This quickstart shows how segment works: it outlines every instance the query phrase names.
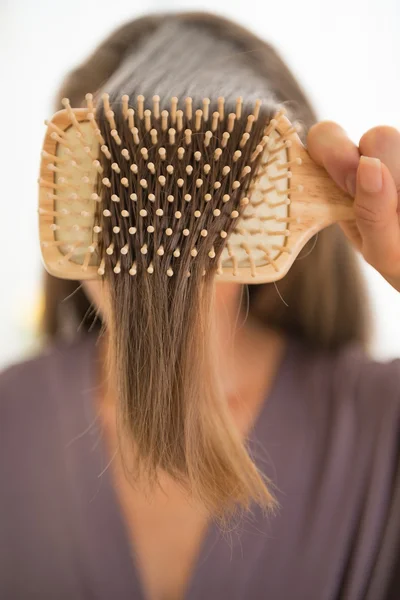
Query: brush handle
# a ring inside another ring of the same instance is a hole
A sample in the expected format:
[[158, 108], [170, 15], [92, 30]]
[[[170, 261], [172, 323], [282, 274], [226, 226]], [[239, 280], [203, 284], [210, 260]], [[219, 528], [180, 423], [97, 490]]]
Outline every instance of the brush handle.
[[[338, 221], [354, 219], [353, 199], [349, 194], [338, 187], [323, 167], [315, 164], [295, 131], [288, 136], [292, 143], [288, 151], [288, 158], [294, 164], [291, 168], [292, 178], [290, 182], [291, 194], [291, 212], [293, 216], [297, 216], [314, 228], [319, 226], [320, 229]], [[278, 131], [283, 135], [288, 131], [293, 130], [293, 126], [286, 117], [282, 116], [279, 121]], [[301, 159], [301, 164], [295, 164], [296, 159]], [[301, 186], [301, 191], [295, 191], [297, 186]]]

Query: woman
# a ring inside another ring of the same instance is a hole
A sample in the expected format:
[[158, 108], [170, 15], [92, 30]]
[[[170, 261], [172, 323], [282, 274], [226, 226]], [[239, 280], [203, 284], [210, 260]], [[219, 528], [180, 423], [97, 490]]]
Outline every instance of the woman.
[[[94, 283], [82, 286], [46, 277], [45, 331], [53, 343], [40, 357], [9, 369], [0, 378], [1, 567], [0, 596], [8, 599], [51, 598], [230, 599], [386, 599], [400, 597], [400, 584], [397, 573], [400, 532], [398, 445], [400, 368], [397, 362], [384, 365], [371, 362], [363, 352], [366, 320], [365, 299], [352, 249], [337, 227], [322, 232], [279, 285], [285, 304], [273, 286], [253, 286], [248, 295], [235, 284], [216, 285], [213, 305], [213, 351], [218, 358], [218, 372], [213, 380], [210, 375], [165, 343], [154, 353], [158, 328], [163, 326], [156, 310], [163, 302], [151, 288], [148, 313], [129, 310], [141, 283], [124, 283], [119, 291]], [[257, 91], [289, 105], [308, 130], [307, 145], [314, 160], [324, 166], [336, 183], [355, 197], [356, 223], [341, 226], [350, 241], [396, 289], [400, 288], [400, 231], [397, 210], [400, 181], [400, 133], [384, 126], [366, 132], [357, 148], [334, 123], [314, 124], [315, 116], [299, 86], [273, 49], [241, 28], [216, 17], [192, 14], [145, 17], [120, 28], [88, 60], [68, 77], [61, 92], [77, 107], [86, 93], [108, 88], [120, 92], [123, 85], [155, 87], [159, 85], [212, 86], [217, 96], [221, 85], [231, 85], [232, 93]], [[179, 314], [168, 318], [190, 345], [207, 353], [205, 331], [189, 329], [194, 306], [183, 303]], [[214, 520], [232, 512], [230, 501], [250, 509], [235, 520], [229, 537]], [[153, 398], [188, 401], [198, 394], [188, 413], [157, 408]], [[183, 390], [163, 390], [156, 373], [166, 374], [167, 387], [177, 382], [170, 370], [188, 372]], [[221, 398], [214, 394], [210, 382], [221, 387]], [[99, 319], [104, 320], [105, 334], [100, 336]], [[135, 335], [146, 321], [146, 335]], [[118, 428], [116, 414], [122, 418], [125, 428]], [[134, 420], [130, 415], [143, 402]], [[149, 405], [149, 418], [140, 422]], [[137, 451], [140, 461], [129, 461]]]

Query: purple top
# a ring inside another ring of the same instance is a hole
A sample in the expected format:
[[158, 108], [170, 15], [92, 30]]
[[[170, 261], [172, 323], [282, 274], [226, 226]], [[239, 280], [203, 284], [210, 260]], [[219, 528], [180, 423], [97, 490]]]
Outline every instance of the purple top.
[[[252, 517], [247, 516], [228, 540], [211, 524], [184, 600], [395, 600], [400, 598], [400, 486], [399, 453], [400, 363], [373, 364], [357, 348], [348, 348], [335, 355], [316, 354], [291, 341], [269, 396], [253, 429], [250, 442], [252, 455], [261, 469], [273, 480], [281, 507], [276, 517], [266, 517], [256, 508]], [[96, 351], [93, 336], [70, 345], [56, 346], [40, 357], [10, 368], [0, 376], [0, 598], [6, 600], [145, 600], [107, 465], [109, 461], [95, 413], [93, 392]]]

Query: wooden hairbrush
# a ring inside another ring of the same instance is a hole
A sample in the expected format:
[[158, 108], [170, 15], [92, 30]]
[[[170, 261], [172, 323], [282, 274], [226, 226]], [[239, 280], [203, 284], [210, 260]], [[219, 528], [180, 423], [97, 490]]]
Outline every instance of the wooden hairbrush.
[[207, 97], [197, 109], [190, 98], [186, 98], [180, 110], [178, 98], [173, 97], [168, 110], [161, 110], [159, 96], [152, 97], [152, 109], [146, 108], [144, 97], [139, 95], [133, 108], [127, 95], [112, 103], [105, 93], [96, 108], [91, 94], [86, 95], [87, 108], [71, 108], [68, 99], [63, 100], [64, 109], [56, 113], [48, 123], [43, 145], [39, 185], [39, 225], [42, 254], [46, 270], [56, 277], [79, 280], [101, 278], [109, 267], [116, 273], [127, 272], [132, 276], [162, 270], [166, 276], [173, 276], [186, 248], [187, 275], [201, 252], [213, 267], [219, 280], [246, 283], [263, 283], [277, 280], [284, 276], [305, 244], [315, 233], [334, 222], [353, 218], [352, 198], [337, 187], [324, 170], [313, 162], [302, 144], [297, 132], [282, 110], [268, 118], [261, 111], [261, 102], [257, 101], [251, 113], [246, 114], [241, 97], [237, 100], [234, 111], [228, 112], [223, 99], [219, 97], [212, 112], [213, 103]]

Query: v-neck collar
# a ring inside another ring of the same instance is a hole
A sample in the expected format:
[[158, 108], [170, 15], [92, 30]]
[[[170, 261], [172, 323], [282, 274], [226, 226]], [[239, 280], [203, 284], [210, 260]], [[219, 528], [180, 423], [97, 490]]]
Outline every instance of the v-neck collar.
[[[71, 500], [76, 512], [76, 550], [80, 563], [84, 589], [90, 596], [100, 600], [115, 598], [119, 600], [147, 600], [138, 571], [136, 557], [132, 555], [131, 545], [109, 468], [111, 460], [99, 424], [95, 406], [97, 348], [95, 335], [74, 344], [70, 351], [71, 370], [74, 374], [72, 385], [65, 389], [64, 397], [60, 401], [60, 410], [66, 424], [66, 464], [71, 482]], [[222, 534], [214, 522], [210, 522], [204, 537], [183, 600], [203, 600], [202, 583], [212, 578], [220, 578], [219, 584], [215, 582], [216, 598], [228, 597], [225, 586], [228, 582], [219, 568], [218, 552], [229, 552], [229, 544], [221, 541]], [[288, 377], [294, 345], [288, 342], [269, 394], [258, 415], [248, 438], [249, 450], [258, 467], [264, 472], [263, 442], [269, 429], [277, 419], [278, 401], [285, 393], [285, 388], [289, 389]], [[255, 507], [254, 518], [266, 518]], [[229, 586], [235, 584], [235, 578], [230, 570]], [[71, 410], [70, 403], [75, 403], [75, 410]]]

